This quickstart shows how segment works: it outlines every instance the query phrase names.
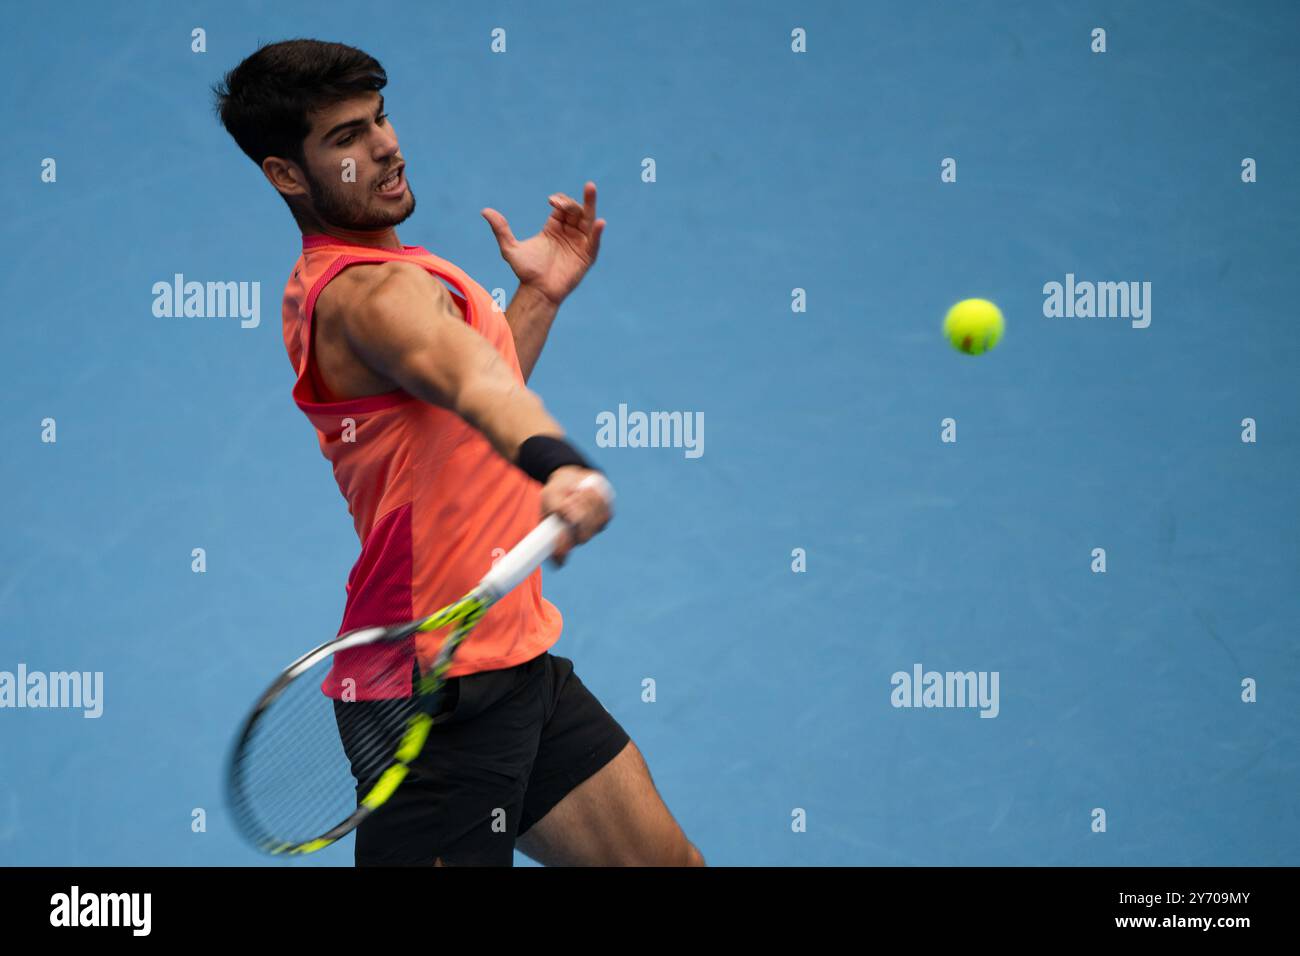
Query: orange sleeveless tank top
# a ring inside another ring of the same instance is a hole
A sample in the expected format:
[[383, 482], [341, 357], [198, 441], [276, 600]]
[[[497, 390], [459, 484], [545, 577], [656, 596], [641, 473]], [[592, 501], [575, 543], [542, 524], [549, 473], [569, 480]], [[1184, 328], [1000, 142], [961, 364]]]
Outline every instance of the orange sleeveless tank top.
[[[511, 330], [487, 292], [456, 266], [418, 246], [404, 246], [401, 251], [377, 249], [319, 235], [304, 236], [302, 254], [286, 287], [282, 313], [284, 342], [296, 376], [291, 396], [315, 428], [321, 452], [329, 462], [353, 520], [362, 550], [348, 578], [340, 634], [360, 627], [403, 623], [429, 614], [465, 595], [487, 572], [495, 560], [520, 540], [540, 521], [540, 485], [502, 458], [478, 431], [451, 411], [421, 401], [401, 390], [357, 399], [324, 402], [313, 383], [312, 326], [314, 304], [327, 283], [350, 265], [398, 260], [416, 263], [447, 284], [466, 322], [496, 349], [523, 384]], [[558, 640], [563, 623], [559, 611], [542, 596], [540, 568], [492, 608], [457, 651], [449, 677], [509, 667], [539, 655]], [[357, 700], [401, 696], [409, 691], [409, 682], [379, 676], [386, 670], [373, 649], [361, 648], [338, 653], [322, 690], [332, 698], [343, 695], [342, 674], [354, 679]], [[421, 669], [429, 668], [445, 635], [418, 635], [416, 653]]]

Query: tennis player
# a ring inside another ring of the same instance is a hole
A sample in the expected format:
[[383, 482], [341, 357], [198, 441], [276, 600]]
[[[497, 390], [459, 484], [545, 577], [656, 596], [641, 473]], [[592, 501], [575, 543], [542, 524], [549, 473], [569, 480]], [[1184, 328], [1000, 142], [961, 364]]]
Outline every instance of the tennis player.
[[[591, 487], [577, 488], [592, 469], [527, 385], [559, 306], [595, 262], [605, 221], [596, 218], [596, 185], [586, 183], [582, 202], [555, 193], [550, 217], [538, 235], [520, 242], [499, 211], [482, 211], [520, 284], [504, 314], [485, 290], [457, 266], [422, 247], [401, 244], [395, 230], [416, 208], [406, 162], [383, 103], [386, 72], [374, 58], [345, 44], [295, 40], [263, 46], [232, 70], [214, 90], [222, 124], [285, 201], [302, 233], [302, 249], [284, 293], [282, 336], [296, 376], [291, 396], [314, 427], [354, 522], [362, 549], [349, 577], [341, 630], [406, 622], [461, 596], [546, 514], [559, 513], [573, 528], [555, 552], [558, 561], [610, 521], [609, 504]], [[455, 656], [443, 704], [428, 742], [398, 792], [356, 831], [357, 865], [512, 865], [515, 847], [544, 865], [703, 865], [704, 861], [662, 802], [637, 746], [580, 680], [570, 660], [549, 653], [561, 634], [561, 614], [542, 594], [540, 569], [493, 608]], [[367, 682], [367, 649], [338, 654], [323, 688], [339, 707], [361, 707], [392, 692]], [[357, 721], [339, 721], [342, 742], [362, 786]], [[418, 667], [431, 664], [437, 645], [417, 649]], [[468, 131], [448, 128], [444, 140], [452, 150]]]

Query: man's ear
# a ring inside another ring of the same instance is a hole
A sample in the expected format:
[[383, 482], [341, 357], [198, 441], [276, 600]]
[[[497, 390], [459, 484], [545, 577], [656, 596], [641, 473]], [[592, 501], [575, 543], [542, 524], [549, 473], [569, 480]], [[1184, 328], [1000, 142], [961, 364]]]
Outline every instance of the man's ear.
[[261, 164], [262, 171], [271, 185], [285, 197], [308, 195], [306, 179], [300, 166], [294, 161], [277, 157], [266, 157]]

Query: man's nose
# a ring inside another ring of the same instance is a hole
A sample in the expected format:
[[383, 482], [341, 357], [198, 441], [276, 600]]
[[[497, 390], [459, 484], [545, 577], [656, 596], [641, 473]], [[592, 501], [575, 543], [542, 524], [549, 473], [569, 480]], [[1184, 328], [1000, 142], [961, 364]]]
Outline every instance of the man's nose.
[[390, 124], [379, 128], [376, 140], [376, 158], [385, 159], [398, 152], [398, 140]]

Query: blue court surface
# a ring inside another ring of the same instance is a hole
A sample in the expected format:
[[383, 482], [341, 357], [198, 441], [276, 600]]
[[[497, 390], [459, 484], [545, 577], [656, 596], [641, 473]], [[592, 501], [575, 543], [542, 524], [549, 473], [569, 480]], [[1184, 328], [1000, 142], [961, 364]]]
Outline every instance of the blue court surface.
[[[1300, 335], [1296, 335], [1298, 6], [1290, 3], [400, 3], [381, 14], [351, 4], [237, 3], [42, 4], [11, 8], [4, 33], [3, 318], [0, 514], [0, 672], [103, 674], [94, 707], [0, 707], [0, 864], [247, 865], [267, 861], [237, 839], [222, 800], [222, 764], [240, 717], [280, 666], [336, 633], [358, 540], [311, 427], [292, 402], [279, 303], [300, 239], [286, 208], [213, 117], [209, 87], [262, 42], [307, 35], [361, 46], [388, 69], [387, 102], [420, 206], [398, 235], [458, 264], [489, 290], [516, 287], [479, 209], [499, 208], [522, 238], [542, 227], [548, 195], [596, 181], [607, 228], [599, 262], [562, 308], [531, 385], [619, 491], [615, 522], [545, 583], [567, 624], [557, 647], [641, 747], [668, 806], [711, 865], [1231, 865], [1300, 863], [1300, 506]], [[158, 317], [153, 287], [180, 274], [188, 281], [259, 284], [256, 317]], [[1005, 339], [988, 355], [962, 356], [940, 334], [947, 307], [970, 296], [995, 300], [1006, 316]], [[668, 411], [704, 428], [661, 447], [601, 446], [598, 421]], [[351, 865], [351, 839], [298, 865]], [[1056, 282], [1074, 315], [1048, 315]]]

